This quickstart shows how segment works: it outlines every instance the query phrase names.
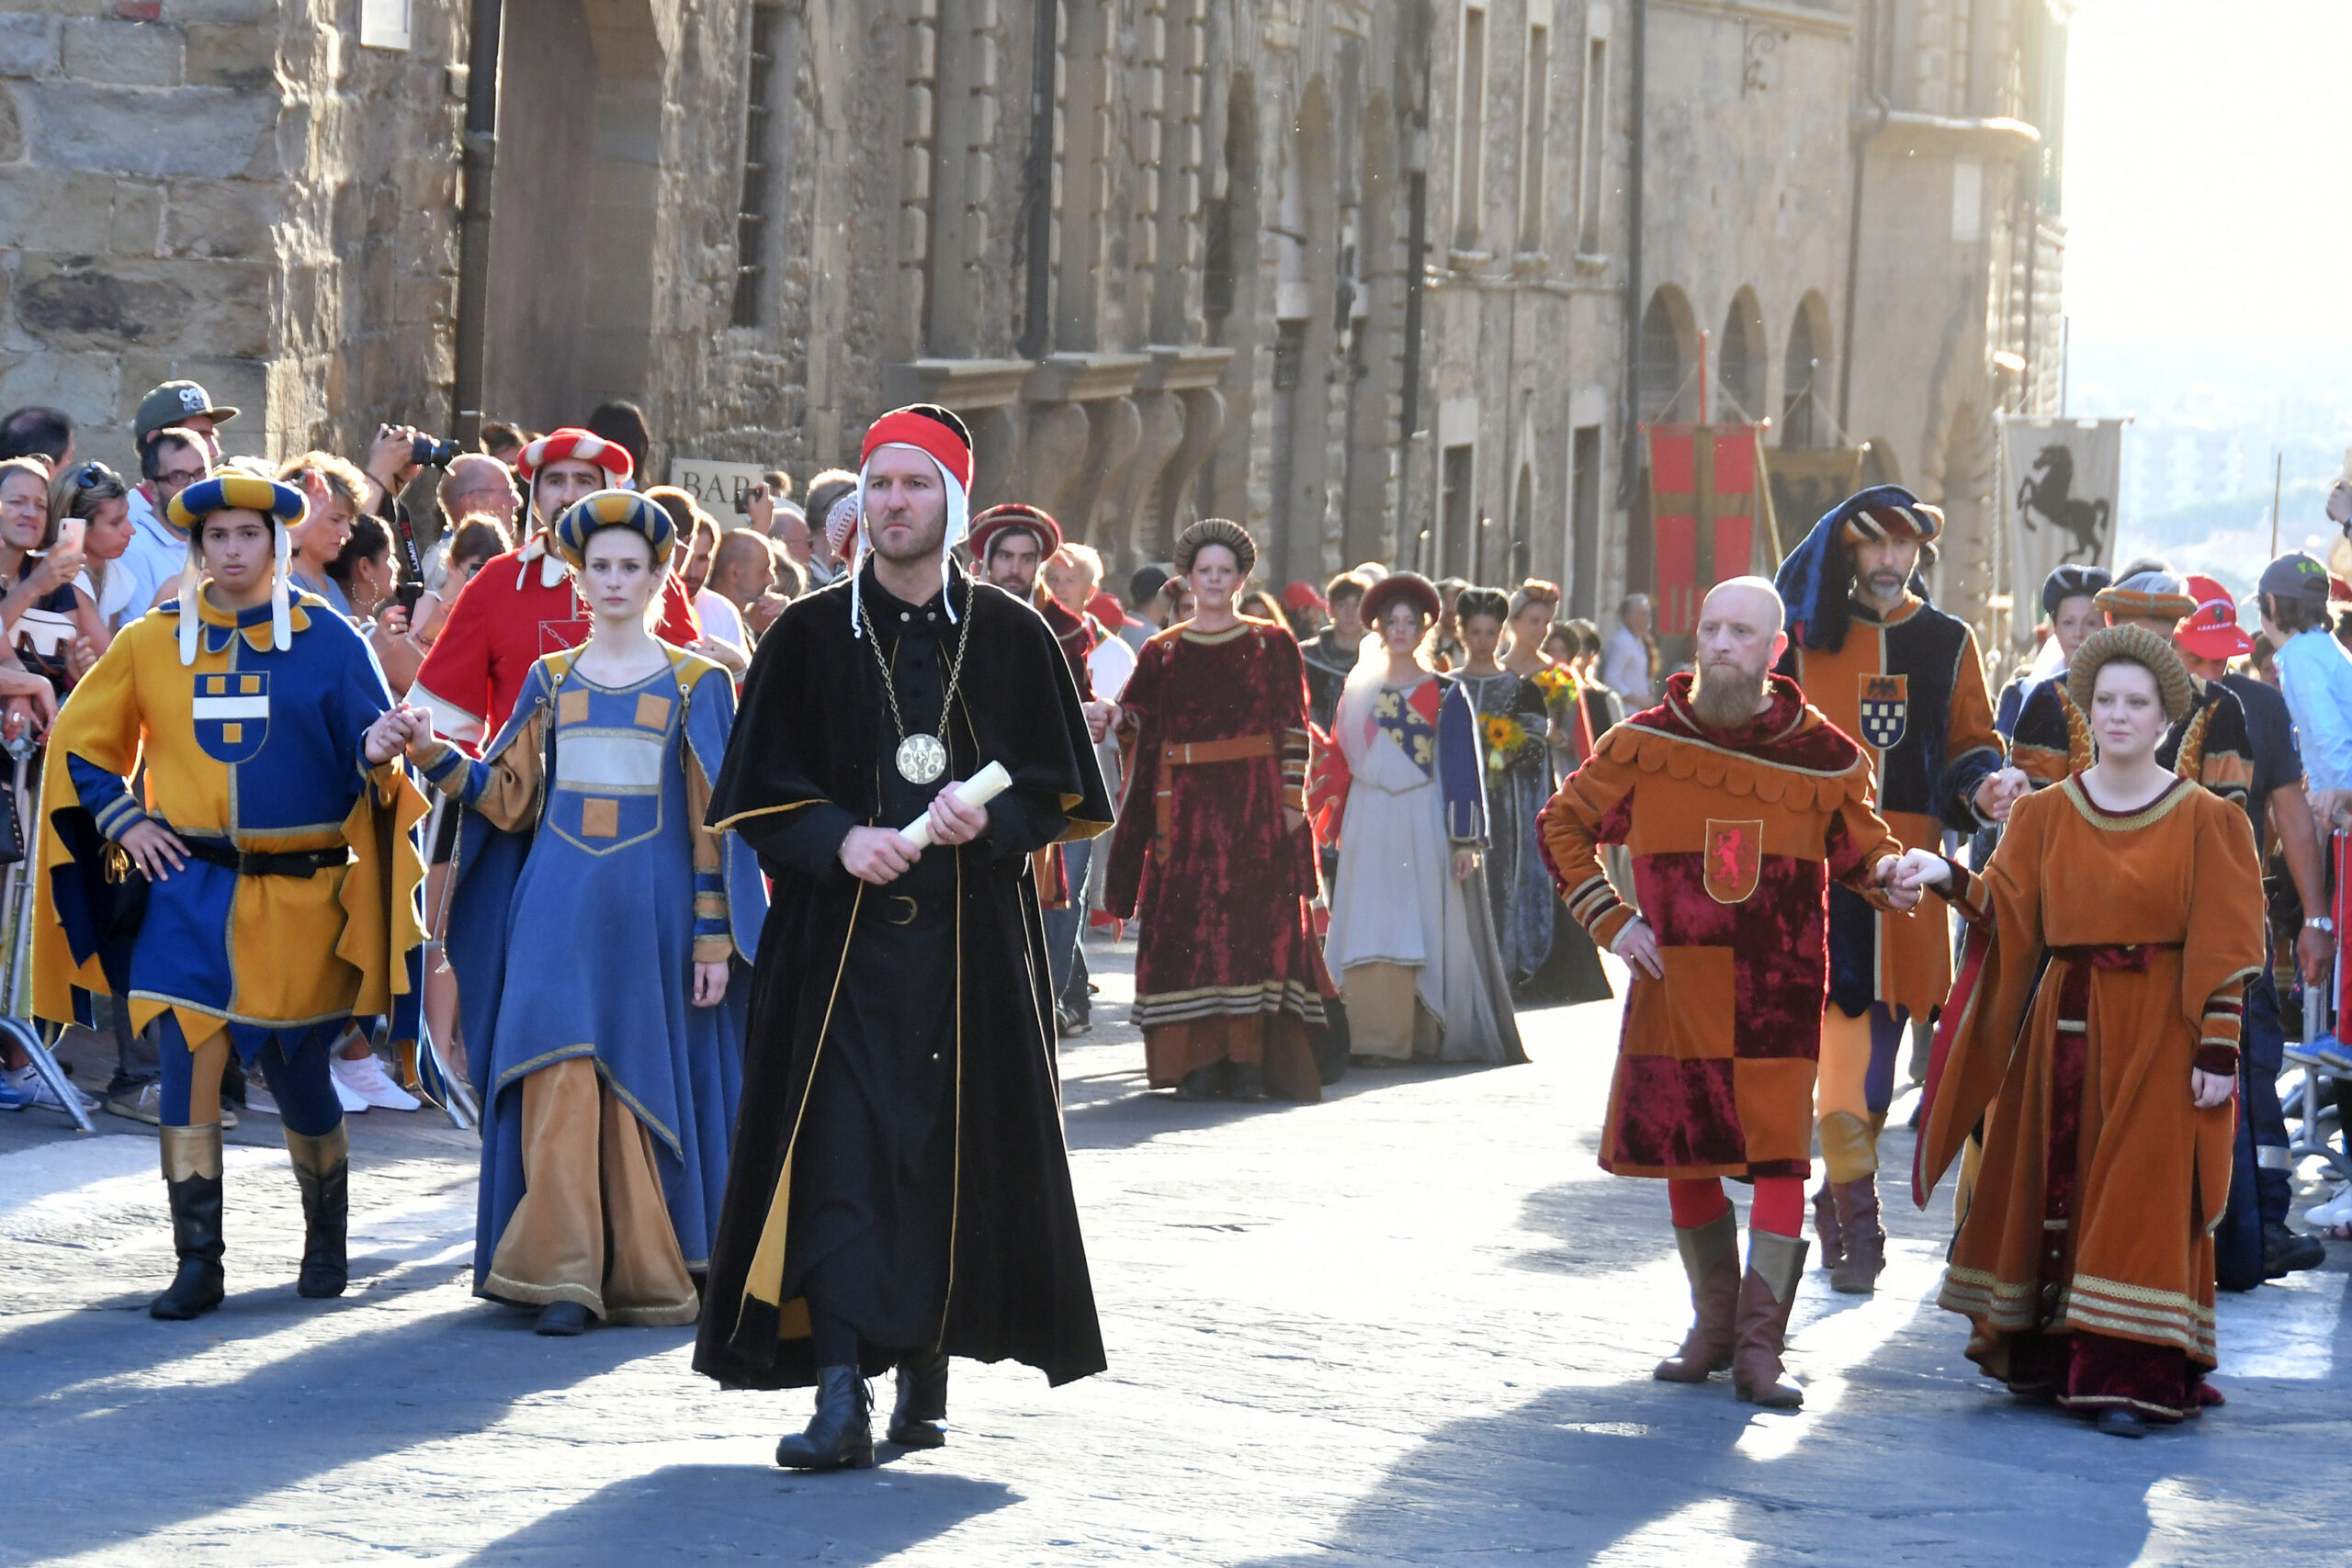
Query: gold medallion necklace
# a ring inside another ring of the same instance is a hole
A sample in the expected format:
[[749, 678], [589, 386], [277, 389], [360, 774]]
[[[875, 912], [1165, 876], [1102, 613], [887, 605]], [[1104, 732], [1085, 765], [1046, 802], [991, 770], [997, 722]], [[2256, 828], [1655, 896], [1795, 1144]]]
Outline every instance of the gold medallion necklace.
[[[947, 772], [948, 749], [940, 735], [921, 731], [910, 733], [899, 710], [889, 662], [883, 656], [875, 622], [861, 601], [859, 610], [899, 739], [894, 759], [897, 771], [909, 784], [922, 785], [935, 783]], [[955, 659], [945, 685], [938, 728], [944, 733], [958, 685], [973, 618], [973, 596], [969, 592]], [[947, 593], [943, 590], [943, 605], [947, 603]]]

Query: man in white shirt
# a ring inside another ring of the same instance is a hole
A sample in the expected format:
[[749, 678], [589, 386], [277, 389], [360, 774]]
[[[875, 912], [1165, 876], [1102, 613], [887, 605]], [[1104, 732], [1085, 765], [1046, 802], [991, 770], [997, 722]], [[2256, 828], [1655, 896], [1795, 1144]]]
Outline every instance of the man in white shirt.
[[192, 428], [168, 427], [149, 434], [141, 442], [141, 466], [143, 482], [130, 490], [126, 498], [133, 532], [128, 547], [110, 570], [121, 577], [126, 619], [141, 615], [164, 592], [175, 588], [187, 559], [187, 540], [164, 516], [171, 498], [207, 474], [216, 456], [208, 433]]
[[1648, 594], [1629, 592], [1619, 604], [1620, 624], [1604, 645], [1600, 681], [1624, 699], [1625, 711], [1630, 714], [1650, 706], [1657, 700], [1652, 682], [1652, 651], [1649, 637], [1652, 625], [1652, 606]]

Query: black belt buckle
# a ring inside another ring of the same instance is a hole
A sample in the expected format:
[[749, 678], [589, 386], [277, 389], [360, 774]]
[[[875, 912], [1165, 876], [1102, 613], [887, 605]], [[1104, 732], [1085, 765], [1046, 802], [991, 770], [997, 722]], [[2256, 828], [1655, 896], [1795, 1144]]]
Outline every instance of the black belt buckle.
[[892, 904], [903, 904], [905, 910], [903, 917], [886, 912], [883, 917], [888, 922], [897, 926], [910, 926], [918, 917], [920, 907], [917, 900], [912, 895], [885, 895]]

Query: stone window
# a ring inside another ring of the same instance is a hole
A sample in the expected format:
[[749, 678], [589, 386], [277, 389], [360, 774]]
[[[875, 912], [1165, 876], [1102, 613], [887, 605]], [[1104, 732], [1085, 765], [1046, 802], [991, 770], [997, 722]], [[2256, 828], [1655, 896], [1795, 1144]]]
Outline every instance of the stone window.
[[1549, 28], [1540, 24], [1530, 25], [1525, 53], [1524, 122], [1520, 206], [1520, 250], [1524, 253], [1540, 252], [1544, 247], [1545, 158], [1549, 111]]
[[1582, 424], [1574, 430], [1571, 442], [1571, 479], [1570, 520], [1571, 566], [1568, 586], [1570, 614], [1581, 618], [1595, 619], [1598, 611], [1601, 543], [1601, 426]]
[[1468, 576], [1471, 569], [1474, 521], [1475, 445], [1448, 446], [1442, 450], [1441, 469], [1440, 557], [1442, 575]]
[[769, 151], [773, 123], [784, 82], [778, 67], [779, 43], [785, 13], [779, 6], [757, 6], [751, 10], [751, 43], [747, 66], [747, 100], [738, 216], [738, 255], [732, 312], [733, 325], [752, 328], [765, 324], [768, 313], [767, 265], [771, 192]]
[[1811, 310], [1802, 305], [1793, 319], [1784, 357], [1781, 444], [1784, 448], [1798, 449], [1815, 445], [1819, 350], [1815, 341]]
[[1583, 87], [1583, 113], [1580, 135], [1580, 165], [1578, 173], [1578, 253], [1595, 256], [1602, 253], [1601, 214], [1606, 126], [1608, 43], [1606, 38], [1595, 37], [1589, 39]]
[[1467, 6], [1464, 12], [1457, 130], [1457, 179], [1455, 221], [1456, 249], [1476, 250], [1481, 226], [1482, 153], [1486, 125], [1487, 12], [1480, 6]]

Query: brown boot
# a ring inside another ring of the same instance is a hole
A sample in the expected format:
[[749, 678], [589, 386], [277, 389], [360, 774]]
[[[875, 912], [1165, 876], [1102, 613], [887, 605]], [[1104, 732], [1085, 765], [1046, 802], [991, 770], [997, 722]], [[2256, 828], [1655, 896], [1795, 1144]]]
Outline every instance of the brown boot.
[[1812, 1201], [1821, 1266], [1835, 1269], [1843, 1255], [1843, 1241], [1838, 1214], [1834, 1197], [1834, 1185], [1826, 1179], [1812, 1197]]
[[1675, 1227], [1678, 1247], [1690, 1282], [1694, 1310], [1694, 1323], [1677, 1354], [1660, 1362], [1654, 1371], [1656, 1380], [1685, 1383], [1703, 1382], [1713, 1372], [1732, 1366], [1739, 1282], [1736, 1222], [1734, 1213], [1728, 1211], [1702, 1227]]
[[1795, 1291], [1804, 1268], [1807, 1245], [1803, 1239], [1751, 1229], [1747, 1269], [1740, 1285], [1733, 1370], [1735, 1391], [1741, 1400], [1770, 1408], [1796, 1409], [1803, 1405], [1802, 1389], [1783, 1380], [1782, 1350]]
[[1875, 1280], [1884, 1268], [1885, 1234], [1880, 1221], [1880, 1208], [1874, 1172], [1852, 1181], [1838, 1184], [1833, 1190], [1845, 1247], [1843, 1255], [1832, 1269], [1832, 1288], [1840, 1293], [1868, 1295], [1874, 1294]]

